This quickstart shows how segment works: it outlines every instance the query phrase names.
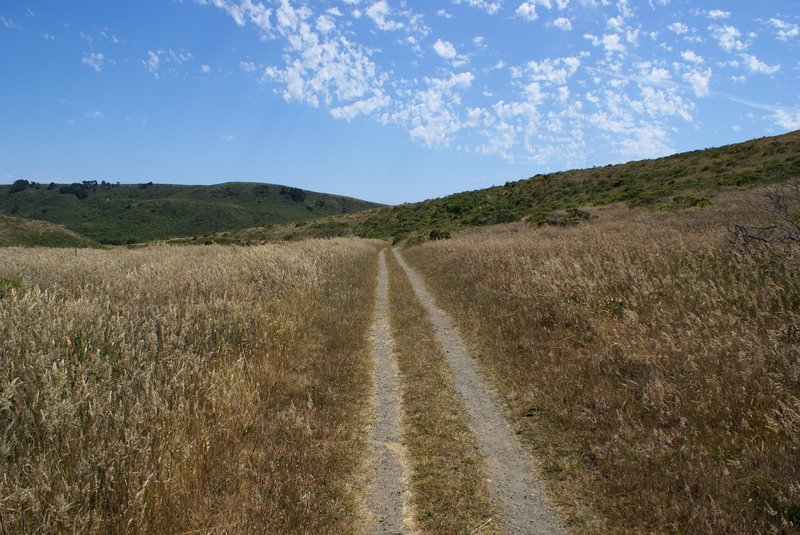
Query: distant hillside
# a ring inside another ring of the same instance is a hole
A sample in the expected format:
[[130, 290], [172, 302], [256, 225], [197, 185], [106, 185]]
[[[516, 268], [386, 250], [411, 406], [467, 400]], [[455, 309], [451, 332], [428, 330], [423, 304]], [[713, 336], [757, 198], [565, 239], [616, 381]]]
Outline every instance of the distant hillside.
[[351, 213], [380, 205], [347, 197], [318, 193], [278, 185], [249, 183], [229, 183], [211, 186], [186, 186], [153, 184], [123, 185], [92, 181], [70, 184], [38, 184], [20, 180], [11, 185], [0, 186], [0, 211], [20, 217], [43, 220], [58, 224], [103, 244], [125, 244], [275, 224], [293, 221], [305, 221], [336, 214]]
[[632, 207], [640, 206], [669, 210], [709, 204], [713, 196], [723, 189], [761, 184], [800, 176], [800, 130], [782, 136], [763, 138], [725, 147], [694, 151], [657, 159], [542, 175], [492, 188], [456, 194], [443, 198], [373, 211], [353, 229], [355, 233], [367, 237], [405, 237], [434, 230], [445, 232], [467, 227], [523, 220], [539, 224], [567, 224], [579, 221], [587, 215], [578, 209], [582, 207], [622, 202]]
[[61, 226], [48, 222], [28, 219], [0, 214], [0, 247], [15, 246], [32, 246], [77, 248], [84, 247], [98, 247], [99, 244]]
[[334, 216], [314, 221], [198, 236], [194, 240], [235, 243], [352, 235], [377, 238], [412, 239], [441, 236], [464, 228], [523, 220], [536, 224], [567, 225], [577, 223], [590, 216], [584, 208], [621, 202], [633, 207], [644, 207], [656, 210], [673, 210], [710, 204], [719, 191], [748, 187], [800, 176], [800, 130], [780, 136], [764, 138], [722, 147], [695, 151], [662, 158], [609, 166], [541, 175], [491, 188], [461, 193], [422, 202], [380, 208], [342, 216]]

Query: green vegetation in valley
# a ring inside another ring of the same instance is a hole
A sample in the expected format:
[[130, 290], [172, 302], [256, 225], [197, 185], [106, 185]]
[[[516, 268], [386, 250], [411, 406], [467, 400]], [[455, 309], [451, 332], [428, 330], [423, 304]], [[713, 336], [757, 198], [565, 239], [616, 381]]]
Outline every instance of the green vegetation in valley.
[[324, 194], [278, 185], [250, 183], [229, 183], [211, 186], [184, 186], [147, 183], [133, 185], [91, 181], [69, 184], [40, 184], [19, 179], [12, 185], [0, 186], [0, 211], [20, 217], [43, 220], [58, 224], [100, 243], [118, 245], [224, 231], [296, 221], [304, 221], [336, 214], [347, 214], [379, 205], [342, 196]]

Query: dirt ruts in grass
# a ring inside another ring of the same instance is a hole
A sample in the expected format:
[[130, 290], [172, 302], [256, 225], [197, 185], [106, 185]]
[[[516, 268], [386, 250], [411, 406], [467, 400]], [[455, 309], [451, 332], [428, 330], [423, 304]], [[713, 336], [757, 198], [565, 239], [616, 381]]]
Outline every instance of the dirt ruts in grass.
[[498, 535], [504, 532], [490, 497], [484, 469], [484, 460], [458, 393], [454, 388], [452, 375], [443, 351], [436, 339], [436, 333], [402, 269], [393, 258], [389, 256], [389, 300], [391, 304], [390, 323], [402, 394], [403, 440], [408, 452], [408, 467], [412, 508], [419, 531], [431, 534], [465, 534]]
[[564, 533], [564, 527], [546, 497], [537, 476], [535, 469], [503, 415], [498, 396], [488, 388], [478, 374], [464, 347], [462, 340], [448, 316], [434, 304], [433, 300], [422, 281], [394, 249], [394, 255], [408, 277], [436, 332], [436, 337], [443, 349], [453, 374], [453, 381], [469, 416], [470, 424], [475, 433], [479, 447], [486, 457], [486, 468], [490, 481], [490, 493], [495, 503], [501, 510], [501, 520], [508, 534], [543, 534]]
[[385, 252], [379, 254], [379, 274], [375, 306], [375, 315], [371, 335], [375, 364], [373, 374], [375, 419], [370, 436], [371, 481], [371, 495], [366, 522], [366, 532], [372, 534], [399, 534], [412, 532], [404, 516], [407, 485], [403, 467], [403, 448], [401, 444], [400, 429], [401, 416], [398, 389], [398, 367], [393, 354], [392, 341], [389, 326], [388, 281]]

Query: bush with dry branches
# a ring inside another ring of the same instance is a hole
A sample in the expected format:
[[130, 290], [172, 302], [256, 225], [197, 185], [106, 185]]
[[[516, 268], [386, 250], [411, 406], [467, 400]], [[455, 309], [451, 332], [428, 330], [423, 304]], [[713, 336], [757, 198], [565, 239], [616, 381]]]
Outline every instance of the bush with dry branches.
[[739, 224], [733, 226], [731, 244], [740, 247], [746, 247], [756, 244], [791, 244], [800, 245], [800, 177], [795, 179], [768, 187], [765, 191], [761, 205], [761, 210], [767, 213], [770, 220], [766, 225], [758, 227], [750, 227]]

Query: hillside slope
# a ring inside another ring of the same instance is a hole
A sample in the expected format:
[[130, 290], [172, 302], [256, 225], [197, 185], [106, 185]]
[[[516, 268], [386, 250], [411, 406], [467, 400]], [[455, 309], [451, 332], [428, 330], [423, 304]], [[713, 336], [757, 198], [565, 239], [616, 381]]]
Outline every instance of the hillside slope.
[[98, 247], [99, 244], [61, 226], [48, 222], [28, 219], [0, 214], [0, 247], [19, 246], [32, 246], [78, 248], [83, 247]]
[[186, 186], [153, 184], [123, 185], [92, 181], [67, 185], [51, 184], [47, 185], [18, 181], [13, 185], [0, 186], [0, 212], [59, 224], [101, 243], [112, 244], [130, 243], [295, 221], [303, 221], [335, 214], [350, 213], [379, 205], [356, 199], [307, 191], [278, 185], [249, 183], [229, 183], [211, 186]]
[[641, 206], [668, 210], [710, 204], [712, 197], [722, 190], [778, 181], [800, 175], [800, 130], [780, 136], [758, 139], [718, 148], [699, 150], [662, 158], [581, 170], [575, 170], [541, 175], [491, 188], [455, 194], [443, 198], [373, 211], [354, 228], [355, 233], [365, 237], [401, 237], [438, 230], [444, 232], [470, 227], [524, 220], [540, 224], [567, 224], [576, 222], [588, 216], [577, 208], [623, 202], [632, 207]]

